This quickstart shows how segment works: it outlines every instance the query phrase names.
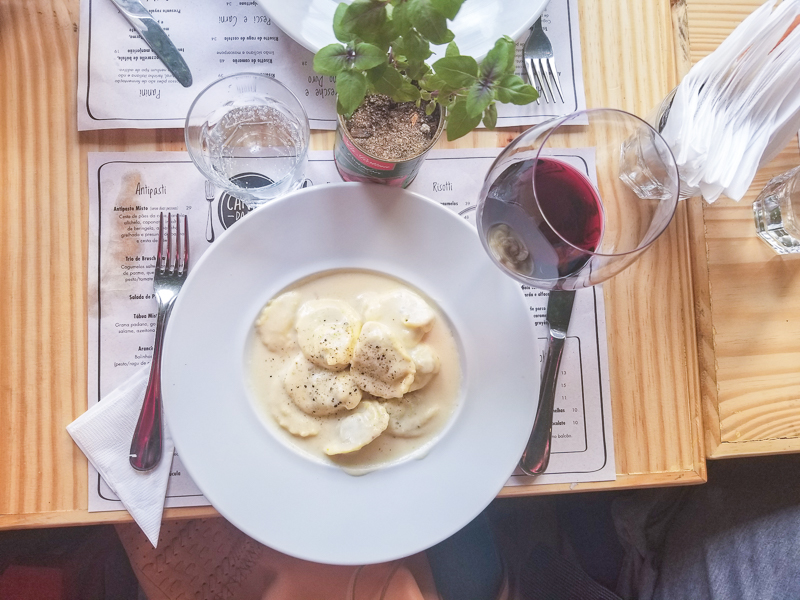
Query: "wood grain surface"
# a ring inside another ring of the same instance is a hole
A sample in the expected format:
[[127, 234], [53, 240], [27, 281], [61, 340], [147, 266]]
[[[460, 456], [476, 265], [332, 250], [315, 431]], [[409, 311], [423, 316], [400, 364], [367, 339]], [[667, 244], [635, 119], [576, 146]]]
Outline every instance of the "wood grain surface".
[[[800, 164], [796, 137], [781, 154], [758, 172], [746, 196], [738, 203], [724, 197], [710, 206], [694, 198], [691, 224], [695, 246], [695, 291], [706, 444], [708, 457], [724, 457], [800, 451], [800, 257], [778, 257], [755, 233], [752, 206], [754, 199], [772, 177]], [[738, 0], [723, 3], [706, 0], [690, 0], [688, 11], [691, 62], [695, 63], [713, 51], [745, 17], [762, 4], [761, 0]]]
[[[76, 123], [78, 0], [0, 0], [0, 179], [2, 183], [0, 253], [0, 387], [0, 529], [129, 521], [128, 513], [87, 513], [87, 461], [66, 433], [65, 426], [87, 409], [87, 328], [88, 152], [98, 151], [184, 150], [181, 130], [116, 130], [78, 133]], [[617, 482], [504, 489], [504, 495], [694, 483], [705, 481], [699, 368], [696, 341], [693, 274], [706, 254], [691, 260], [697, 246], [690, 218], [692, 204], [682, 204], [668, 231], [637, 264], [605, 286], [609, 345]], [[618, 107], [646, 116], [675, 84], [688, 56], [685, 4], [666, 0], [579, 0], [587, 105]], [[477, 132], [443, 147], [504, 146], [520, 131], [505, 130], [497, 132]], [[196, 518], [216, 514], [212, 508], [168, 509], [164, 518]], [[311, 148], [330, 149], [333, 141], [332, 133], [314, 133]]]

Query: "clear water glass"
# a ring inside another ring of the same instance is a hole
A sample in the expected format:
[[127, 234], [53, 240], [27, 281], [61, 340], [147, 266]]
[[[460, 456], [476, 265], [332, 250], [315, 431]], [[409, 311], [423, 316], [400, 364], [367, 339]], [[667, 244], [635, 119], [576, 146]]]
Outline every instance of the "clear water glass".
[[[660, 135], [665, 127], [669, 118], [673, 101], [678, 88], [674, 87], [667, 95], [659, 105], [645, 120], [651, 124]], [[701, 190], [697, 187], [688, 184], [681, 175], [679, 200], [684, 200], [703, 195]]]
[[192, 161], [206, 178], [233, 196], [241, 199], [251, 208], [287, 193], [300, 186], [304, 178], [310, 132], [307, 115], [301, 103], [293, 93], [276, 79], [257, 73], [241, 73], [219, 79], [201, 92], [190, 107], [185, 124], [185, 141]]
[[779, 255], [790, 254], [800, 254], [800, 196], [800, 165], [770, 180], [754, 202], [753, 207], [756, 230], [759, 236]]

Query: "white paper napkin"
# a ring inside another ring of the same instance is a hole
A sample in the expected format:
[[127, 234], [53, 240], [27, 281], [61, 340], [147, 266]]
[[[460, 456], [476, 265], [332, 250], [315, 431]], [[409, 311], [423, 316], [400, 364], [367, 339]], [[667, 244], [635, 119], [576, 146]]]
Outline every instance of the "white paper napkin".
[[143, 473], [132, 468], [129, 462], [130, 445], [143, 402], [149, 375], [149, 366], [137, 372], [93, 407], [67, 426], [67, 431], [95, 468], [132, 516], [153, 545], [157, 546], [167, 487], [174, 450], [174, 445], [165, 422], [163, 432], [163, 452], [161, 460], [155, 469]]
[[746, 18], [714, 52], [696, 64], [684, 78], [676, 91], [662, 135], [672, 149], [680, 170], [684, 197], [700, 193], [708, 201], [713, 203], [722, 193], [737, 201], [744, 196], [758, 169], [774, 157], [785, 145], [800, 125], [800, 26], [800, 0], [769, 0]]

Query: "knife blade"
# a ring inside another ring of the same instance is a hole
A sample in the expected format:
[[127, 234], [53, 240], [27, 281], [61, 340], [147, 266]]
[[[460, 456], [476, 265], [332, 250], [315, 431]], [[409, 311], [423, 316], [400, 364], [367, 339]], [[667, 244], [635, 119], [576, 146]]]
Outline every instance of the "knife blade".
[[549, 327], [548, 345], [545, 351], [544, 368], [541, 381], [539, 403], [533, 428], [526, 447], [519, 464], [522, 471], [529, 475], [542, 474], [547, 468], [550, 456], [554, 403], [554, 399], [562, 353], [572, 312], [575, 290], [551, 290], [547, 304], [547, 319]]
[[192, 84], [192, 76], [189, 68], [174, 44], [145, 7], [137, 0], [111, 0], [182, 86], [189, 88]]

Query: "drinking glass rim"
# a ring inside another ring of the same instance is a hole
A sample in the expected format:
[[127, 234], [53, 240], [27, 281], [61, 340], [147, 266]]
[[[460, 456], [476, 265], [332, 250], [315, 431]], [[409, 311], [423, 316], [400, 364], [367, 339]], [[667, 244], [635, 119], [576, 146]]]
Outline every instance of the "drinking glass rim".
[[223, 178], [207, 173], [193, 151], [189, 139], [190, 120], [197, 104], [201, 97], [212, 88], [225, 81], [239, 78], [252, 77], [262, 80], [269, 80], [286, 90], [299, 108], [303, 118], [302, 122], [306, 124], [303, 134], [304, 140], [303, 152], [297, 155], [298, 162], [304, 160], [308, 153], [309, 149], [311, 129], [307, 113], [302, 103], [294, 92], [278, 79], [262, 73], [245, 71], [224, 76], [210, 83], [197, 94], [190, 106], [184, 124], [184, 140], [187, 151], [192, 161], [205, 177], [211, 179], [218, 186], [229, 192], [257, 197], [256, 192], [276, 187], [290, 176], [291, 172], [287, 173], [280, 179], [270, 184], [254, 188], [248, 188], [244, 189], [229, 185], [230, 182], [223, 182]]
[[[535, 158], [537, 163], [547, 142], [553, 133], [568, 121], [584, 115], [589, 116], [594, 113], [617, 113], [637, 120], [652, 131], [663, 143], [672, 160], [674, 168], [677, 187], [669, 217], [664, 224], [647, 243], [629, 251], [609, 254], [605, 253], [590, 251], [574, 244], [562, 236], [552, 224], [542, 209], [536, 192], [535, 179], [536, 166], [532, 169], [531, 176], [532, 190], [537, 207], [545, 222], [558, 237], [562, 241], [570, 247], [588, 256], [609, 257], [620, 257], [640, 253], [645, 250], [656, 241], [667, 228], [672, 221], [680, 198], [680, 174], [672, 150], [657, 130], [645, 120], [638, 116], [623, 110], [614, 108], [593, 108], [576, 111], [561, 117], [554, 118], [550, 121], [553, 125], [539, 145]], [[598, 189], [588, 177], [587, 180], [595, 191], [602, 204], [602, 199]]]

